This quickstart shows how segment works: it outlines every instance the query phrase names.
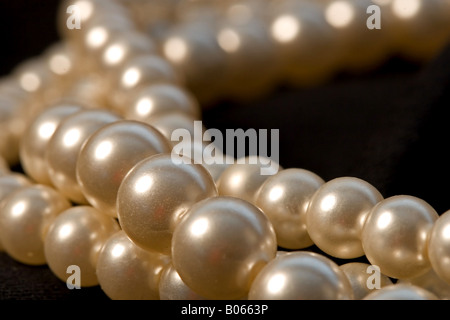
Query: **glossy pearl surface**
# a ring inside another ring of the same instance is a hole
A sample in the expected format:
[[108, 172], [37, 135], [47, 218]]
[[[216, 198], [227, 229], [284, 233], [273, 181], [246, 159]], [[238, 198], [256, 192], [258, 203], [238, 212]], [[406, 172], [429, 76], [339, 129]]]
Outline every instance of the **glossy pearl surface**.
[[[370, 268], [372, 266], [366, 263], [354, 262], [350, 262], [339, 266], [340, 269], [345, 273], [349, 280], [352, 287], [355, 299], [358, 300], [362, 299], [372, 292], [389, 285], [392, 285], [393, 283], [390, 278], [382, 274], [375, 274]], [[378, 275], [380, 276], [377, 280]], [[377, 289], [377, 284], [379, 286]]]
[[160, 254], [143, 250], [132, 242], [123, 231], [119, 231], [108, 239], [100, 252], [97, 264], [97, 275], [99, 283], [102, 289], [108, 297], [114, 300], [157, 300], [160, 298], [159, 293], [159, 283], [162, 271], [170, 262], [170, 258]]
[[79, 152], [84, 142], [97, 130], [106, 125], [121, 119], [118, 115], [106, 110], [84, 110], [70, 116], [63, 120], [54, 133], [48, 144], [46, 152], [46, 159], [48, 174], [54, 186], [69, 199], [76, 203], [83, 204], [88, 204], [79, 186], [76, 176], [76, 166]]
[[305, 251], [303, 252], [293, 252], [280, 255], [264, 267], [253, 282], [249, 294], [249, 300], [346, 300], [353, 299], [353, 293], [351, 285], [344, 272], [339, 269], [338, 265], [331, 260], [320, 254]]
[[438, 298], [432, 293], [422, 288], [413, 285], [405, 284], [397, 284], [393, 285], [387, 286], [379, 290], [373, 292], [365, 297], [364, 300], [438, 300]]
[[159, 284], [159, 294], [161, 300], [204, 300], [204, 298], [200, 296], [191, 289], [184, 283], [175, 269], [172, 264], [167, 265], [161, 274], [161, 278]]
[[170, 254], [172, 235], [182, 217], [193, 205], [201, 200], [217, 195], [217, 190], [214, 182], [210, 174], [202, 165], [187, 163], [175, 164], [170, 154], [161, 154], [144, 159], [131, 169], [120, 186], [117, 197], [117, 208], [119, 220], [122, 228], [133, 241], [144, 248], [166, 254]]
[[[221, 174], [217, 184], [219, 195], [237, 197], [255, 204], [258, 190], [262, 185], [270, 176], [261, 174], [262, 163], [259, 159], [263, 157], [250, 156], [250, 157], [241, 158], [236, 160], [235, 163], [226, 168]], [[239, 163], [242, 159], [244, 163]], [[279, 167], [279, 171], [283, 168]]]
[[362, 235], [362, 244], [366, 255], [371, 264], [379, 266], [382, 273], [390, 277], [400, 279], [415, 277], [428, 271], [431, 267], [428, 257], [427, 245], [429, 236], [434, 223], [439, 217], [435, 210], [426, 202], [416, 197], [404, 195], [399, 195], [388, 198], [378, 203], [370, 212], [364, 225]]
[[302, 249], [313, 245], [306, 226], [306, 212], [310, 201], [315, 192], [324, 182], [324, 180], [312, 172], [306, 170], [293, 168], [283, 170], [274, 175], [269, 177], [260, 188], [256, 198], [256, 204], [267, 216], [271, 222], [277, 235], [277, 240], [278, 246], [288, 249]]
[[120, 230], [118, 223], [114, 218], [107, 216], [90, 206], [76, 206], [66, 210], [56, 217], [49, 229], [44, 242], [44, 252], [47, 263], [52, 272], [61, 280], [66, 282], [69, 276], [67, 272], [68, 266], [75, 265], [80, 268], [80, 283], [81, 287], [86, 287], [98, 285], [96, 270], [96, 266], [99, 253], [103, 245], [109, 237]]
[[364, 255], [364, 251], [361, 243], [361, 233], [366, 218], [373, 206], [383, 199], [379, 191], [369, 183], [360, 179], [352, 177], [341, 177], [329, 181], [319, 188], [312, 198], [310, 202], [306, 216], [306, 226], [311, 238], [316, 245], [326, 253], [338, 258], [350, 259], [359, 257]]
[[208, 299], [240, 299], [246, 295], [254, 278], [265, 265], [275, 257], [277, 249], [275, 232], [268, 218], [255, 206], [243, 200], [231, 197], [213, 197], [199, 202], [190, 209], [175, 229], [172, 242], [172, 257], [173, 265], [183, 281], [198, 294]]
[[123, 179], [130, 169], [137, 163], [145, 158], [157, 154], [170, 152], [170, 147], [166, 139], [154, 128], [146, 124], [129, 120], [120, 120], [102, 127], [89, 137], [83, 145], [78, 156], [76, 171], [78, 182], [84, 195], [91, 205], [110, 216], [117, 217], [116, 206], [117, 191]]
[[80, 105], [62, 104], [48, 109], [38, 115], [24, 134], [20, 144], [20, 158], [21, 164], [25, 173], [38, 183], [43, 184], [51, 185], [51, 181], [48, 175], [47, 166], [45, 158], [45, 153], [50, 140], [59, 125], [63, 119], [83, 109]]
[[428, 255], [433, 269], [439, 277], [445, 281], [450, 285], [450, 211], [446, 211], [448, 212], [443, 213], [435, 223], [431, 231], [428, 247]]
[[14, 259], [25, 264], [32, 265], [42, 265], [46, 264], [44, 252], [44, 240], [49, 228], [57, 216], [63, 211], [71, 207], [71, 203], [59, 193], [52, 188], [42, 185], [35, 185], [22, 188], [9, 196], [4, 200], [2, 209], [0, 212], [0, 239], [5, 251]]

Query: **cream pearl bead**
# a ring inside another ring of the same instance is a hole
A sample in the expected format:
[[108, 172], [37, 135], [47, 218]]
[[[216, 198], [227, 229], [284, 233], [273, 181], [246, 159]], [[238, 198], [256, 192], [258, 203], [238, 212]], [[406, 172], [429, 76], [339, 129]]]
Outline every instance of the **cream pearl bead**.
[[51, 181], [48, 175], [47, 166], [45, 159], [45, 154], [49, 141], [62, 120], [68, 116], [82, 110], [82, 106], [70, 104], [58, 104], [46, 110], [38, 115], [27, 129], [20, 143], [20, 158], [21, 164], [25, 173], [37, 182], [41, 184], [51, 185]]
[[141, 122], [126, 120], [120, 120], [102, 127], [91, 135], [85, 142], [79, 152], [76, 168], [77, 180], [83, 194], [92, 206], [110, 216], [117, 217], [116, 204], [117, 192], [122, 181], [125, 176], [132, 167], [140, 161], [152, 155], [170, 152], [170, 146], [167, 140], [153, 127]]
[[121, 117], [114, 113], [106, 110], [83, 110], [67, 117], [61, 122], [48, 143], [45, 157], [47, 166], [48, 174], [53, 185], [64, 195], [75, 203], [84, 204], [88, 203], [83, 194], [77, 180], [76, 173], [76, 166], [79, 152], [84, 142], [97, 130], [106, 125], [116, 121], [121, 120]]
[[[19, 173], [11, 172], [7, 174], [2, 175], [0, 167], [0, 212], [2, 205], [2, 201], [8, 197], [12, 193], [20, 188], [32, 185], [31, 181], [24, 175]], [[0, 252], [4, 251], [1, 241], [1, 236], [0, 239]]]
[[170, 262], [170, 257], [144, 250], [133, 243], [126, 235], [124, 231], [119, 231], [108, 239], [104, 245], [99, 255], [96, 270], [99, 283], [101, 288], [110, 299], [117, 300], [159, 300], [159, 283], [162, 271]]
[[112, 93], [110, 97], [111, 105], [118, 110], [123, 110], [127, 108], [129, 97], [135, 95], [139, 89], [146, 85], [161, 82], [165, 82], [178, 84], [181, 83], [180, 75], [175, 71], [173, 66], [164, 58], [157, 54], [143, 54], [132, 58], [119, 70], [118, 74], [113, 77], [114, 79], [110, 85]]
[[[251, 203], [255, 203], [258, 190], [262, 185], [271, 175], [263, 175], [260, 169], [266, 166], [264, 164], [267, 159], [265, 157], [251, 156], [248, 157], [240, 158], [235, 161], [235, 163], [226, 168], [221, 174], [217, 184], [219, 195], [231, 196], [243, 199]], [[280, 165], [278, 170], [282, 170]]]
[[206, 300], [191, 289], [184, 283], [175, 269], [172, 264], [168, 264], [162, 272], [159, 284], [159, 294], [161, 300]]
[[432, 228], [429, 240], [428, 247], [428, 256], [432, 267], [436, 274], [450, 285], [450, 210], [441, 215]]
[[226, 54], [226, 60], [224, 64], [226, 67], [226, 71], [222, 76], [223, 85], [221, 90], [224, 97], [230, 98], [239, 101], [250, 101], [262, 96], [268, 92], [273, 86], [277, 69], [277, 65], [273, 63], [275, 55], [275, 51], [271, 40], [266, 30], [264, 22], [261, 17], [253, 17], [245, 21], [235, 22], [227, 19], [219, 23], [216, 38], [220, 47]]
[[431, 267], [428, 257], [427, 245], [429, 236], [434, 223], [439, 217], [435, 210], [424, 200], [412, 196], [402, 195], [386, 198], [380, 202], [372, 209], [367, 218], [362, 231], [362, 243], [365, 254], [371, 264], [379, 266], [382, 273], [392, 278], [403, 279], [415, 277], [428, 271]]
[[276, 232], [278, 246], [288, 249], [302, 249], [313, 245], [306, 226], [306, 212], [310, 201], [315, 192], [325, 181], [315, 174], [307, 170], [292, 168], [283, 170], [270, 177], [263, 183], [258, 192], [255, 204], [264, 212], [271, 222]]
[[[375, 275], [369, 268], [372, 266], [366, 263], [354, 262], [350, 262], [339, 266], [340, 269], [345, 273], [349, 280], [353, 290], [355, 300], [360, 300], [362, 299], [372, 292], [386, 286], [393, 284], [392, 280], [388, 277], [382, 274], [379, 274], [379, 279], [371, 279], [371, 275]], [[369, 288], [369, 284], [374, 287]], [[376, 287], [377, 283], [380, 287]]]
[[397, 284], [393, 285], [387, 286], [379, 290], [373, 292], [366, 296], [363, 300], [438, 300], [438, 298], [432, 293], [426, 290], [416, 286], [407, 284]]
[[414, 285], [422, 288], [436, 295], [439, 299], [446, 300], [450, 300], [450, 284], [441, 279], [432, 268], [426, 273], [417, 277], [412, 278], [398, 281], [397, 284], [404, 283]]
[[178, 85], [171, 83], [154, 83], [146, 86], [138, 90], [137, 94], [131, 98], [127, 107], [123, 111], [124, 118], [132, 120], [136, 120], [146, 122], [152, 117], [171, 112], [179, 112], [184, 113], [196, 119], [201, 119], [201, 108], [197, 100], [189, 91]]
[[340, 269], [336, 263], [322, 255], [311, 252], [304, 251], [302, 252], [293, 252], [278, 256], [278, 257], [270, 262], [262, 269], [253, 282], [249, 294], [249, 300], [346, 300], [353, 299], [353, 292], [349, 281], [344, 272]]
[[192, 206], [175, 229], [172, 241], [172, 262], [184, 283], [200, 295], [208, 299], [240, 299], [246, 295], [254, 278], [267, 263], [275, 257], [277, 249], [275, 232], [268, 218], [255, 206], [241, 199], [230, 197], [213, 197], [199, 202]]
[[171, 154], [160, 154], [142, 160], [132, 168], [123, 180], [117, 193], [117, 210], [120, 223], [127, 235], [138, 245], [148, 250], [151, 250], [170, 255], [172, 235], [181, 218], [193, 205], [201, 200], [218, 195], [214, 181], [208, 171], [202, 165], [187, 163], [176, 164], [173, 160]]
[[5, 250], [13, 259], [25, 264], [32, 265], [42, 265], [46, 264], [44, 252], [44, 240], [50, 226], [58, 215], [63, 211], [71, 207], [70, 202], [55, 190], [47, 186], [41, 185], [34, 185], [22, 188], [9, 195], [4, 201], [0, 213], [0, 240]]
[[310, 86], [323, 83], [329, 79], [333, 74], [336, 68], [336, 63], [337, 57], [335, 49], [335, 42], [333, 30], [326, 22], [323, 16], [322, 5], [315, 2], [288, 0], [290, 1], [275, 2], [271, 4], [268, 10], [269, 14], [268, 20], [268, 31], [272, 39], [276, 54], [276, 62], [280, 71], [278, 76], [281, 81], [287, 79], [289, 83], [295, 86]]
[[192, 91], [202, 105], [208, 105], [216, 101], [221, 89], [221, 84], [219, 80], [211, 81], [210, 75], [220, 75], [226, 73], [224, 62], [227, 57], [216, 41], [215, 23], [203, 19], [189, 22], [182, 22], [169, 30], [161, 41], [161, 48], [163, 56], [167, 58], [181, 74], [185, 76], [186, 82], [188, 89]]
[[60, 213], [53, 221], [45, 238], [44, 245], [44, 252], [47, 263], [51, 271], [61, 280], [66, 282], [68, 277], [67, 268], [72, 265], [77, 265], [80, 269], [80, 287], [88, 287], [98, 285], [98, 281], [96, 273], [96, 267], [99, 253], [102, 247], [108, 238], [120, 230], [119, 225], [115, 219], [107, 216], [90, 206], [77, 206], [68, 209]]
[[361, 234], [363, 226], [367, 216], [372, 208], [384, 198], [378, 190], [366, 181], [352, 177], [341, 177], [329, 181], [319, 188], [310, 201], [306, 216], [306, 223], [307, 229], [312, 240], [321, 250], [330, 255], [339, 258], [347, 259], [356, 258], [364, 255], [364, 251], [361, 243]]
[[141, 33], [134, 31], [126, 31], [116, 34], [111, 38], [100, 53], [100, 66], [103, 71], [107, 73], [110, 77], [121, 69], [131, 59], [139, 55], [153, 53], [157, 53], [156, 45], [152, 40]]

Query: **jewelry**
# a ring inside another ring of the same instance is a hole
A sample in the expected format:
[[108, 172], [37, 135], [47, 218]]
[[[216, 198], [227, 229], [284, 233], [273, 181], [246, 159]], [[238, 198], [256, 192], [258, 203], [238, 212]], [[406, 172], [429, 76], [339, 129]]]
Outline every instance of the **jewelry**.
[[[110, 299], [450, 299], [450, 210], [439, 215], [426, 201], [402, 194], [385, 199], [373, 185], [354, 177], [343, 177], [328, 181], [305, 169], [279, 167], [279, 172], [271, 176], [261, 175], [261, 163], [201, 164], [173, 161], [171, 134], [180, 127], [194, 134], [194, 121], [201, 119], [201, 111], [221, 99], [255, 99], [279, 85], [312, 86], [326, 82], [339, 72], [364, 72], [380, 65], [389, 57], [397, 54], [422, 61], [430, 59], [445, 45], [450, 35], [450, 2], [446, 0], [284, 0], [280, 1], [96, 0], [71, 0], [63, 2], [57, 19], [62, 40], [38, 57], [24, 62], [0, 82], [0, 247], [13, 259], [29, 265], [47, 265], [69, 288], [99, 286]], [[371, 264], [350, 262], [339, 265], [333, 259], [352, 259], [365, 256]], [[202, 152], [207, 147], [202, 143], [192, 145], [192, 152]], [[323, 254], [308, 251], [315, 244]], [[23, 173], [12, 170], [19, 164]]]

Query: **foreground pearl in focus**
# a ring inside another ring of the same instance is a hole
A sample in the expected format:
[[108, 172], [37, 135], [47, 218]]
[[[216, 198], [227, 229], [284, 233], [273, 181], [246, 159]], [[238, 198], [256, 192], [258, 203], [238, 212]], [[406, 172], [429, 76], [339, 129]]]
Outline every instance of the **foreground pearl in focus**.
[[422, 288], [413, 285], [407, 284], [398, 284], [394, 285], [387, 286], [379, 290], [373, 292], [364, 298], [364, 300], [438, 300], [438, 298], [432, 293]]
[[59, 193], [50, 187], [42, 185], [35, 185], [27, 187], [21, 188], [4, 199], [2, 210], [0, 210], [0, 240], [6, 252], [14, 259], [25, 264], [34, 265], [44, 265], [46, 261], [44, 253], [44, 240], [50, 226], [58, 215], [63, 211], [71, 207], [71, 203]]
[[121, 229], [114, 218], [107, 216], [90, 206], [76, 206], [63, 211], [54, 221], [50, 227], [44, 242], [44, 252], [47, 263], [52, 272], [62, 281], [66, 282], [68, 277], [67, 268], [72, 265], [76, 265], [80, 268], [81, 278], [80, 286], [85, 287], [98, 285], [96, 273], [96, 266], [99, 253], [103, 245], [109, 237]]
[[[362, 299], [369, 294], [374, 291], [383, 287], [394, 284], [389, 277], [379, 273], [379, 279], [376, 279], [377, 275], [369, 268], [372, 266], [366, 263], [354, 262], [342, 264], [339, 268], [345, 273], [349, 280], [352, 287], [355, 299], [358, 300]], [[375, 287], [379, 283], [379, 288]]]
[[[270, 176], [261, 174], [261, 169], [263, 166], [261, 161], [262, 157], [251, 156], [239, 159], [233, 164], [226, 168], [222, 173], [217, 183], [218, 190], [220, 195], [240, 198], [255, 204], [258, 190], [262, 185]], [[238, 163], [243, 160], [246, 163]], [[255, 163], [252, 162], [254, 159]]]
[[84, 110], [65, 118], [58, 127], [49, 142], [47, 147], [46, 158], [48, 174], [54, 186], [63, 194], [75, 203], [86, 204], [87, 202], [79, 186], [76, 176], [76, 166], [79, 152], [83, 144], [94, 132], [107, 124], [117, 121], [121, 119], [118, 115], [106, 110]]
[[21, 164], [25, 173], [37, 182], [41, 184], [51, 185], [51, 181], [48, 175], [47, 166], [45, 159], [45, 153], [49, 142], [55, 131], [63, 119], [70, 115], [82, 110], [82, 107], [78, 105], [65, 104], [61, 104], [46, 110], [38, 115], [24, 134], [20, 146], [20, 158]]
[[221, 197], [210, 198], [199, 202], [190, 209], [175, 229], [172, 242], [172, 259], [174, 267], [185, 284], [200, 295], [208, 299], [240, 299], [248, 293], [251, 283], [260, 270], [271, 260], [275, 257], [277, 249], [275, 232], [269, 220], [257, 207], [243, 200], [231, 197]]
[[431, 232], [428, 248], [428, 253], [431, 264], [434, 270], [438, 276], [450, 285], [450, 211], [446, 211], [448, 212], [443, 213], [435, 223]]
[[267, 216], [271, 222], [276, 232], [278, 246], [289, 249], [303, 249], [313, 244], [306, 227], [306, 213], [309, 202], [311, 198], [319, 187], [324, 183], [324, 180], [315, 174], [309, 171], [301, 169], [292, 168], [283, 170], [270, 177], [264, 182], [259, 191], [256, 200], [256, 204]]
[[107, 296], [114, 300], [159, 300], [159, 283], [162, 270], [170, 263], [170, 258], [160, 254], [143, 250], [132, 242], [123, 231], [119, 231], [108, 239], [100, 252], [97, 264], [97, 275], [100, 286]]
[[326, 253], [335, 257], [347, 259], [355, 258], [365, 255], [361, 243], [361, 234], [364, 223], [368, 214], [375, 204], [384, 199], [379, 191], [369, 183], [360, 179], [351, 177], [341, 177], [329, 181], [319, 188], [312, 198], [306, 216], [306, 225], [311, 238], [318, 247]]
[[175, 164], [170, 154], [161, 154], [144, 159], [131, 169], [120, 186], [117, 197], [117, 208], [119, 220], [123, 230], [137, 244], [146, 249], [166, 254], [170, 254], [172, 235], [182, 216], [196, 203], [203, 199], [217, 195], [217, 190], [214, 181], [208, 171], [202, 165], [186, 163]]
[[371, 210], [363, 228], [362, 237], [362, 244], [366, 255], [371, 264], [379, 266], [382, 273], [392, 278], [403, 279], [415, 277], [428, 271], [431, 266], [428, 258], [427, 243], [430, 233], [434, 223], [439, 217], [435, 210], [426, 202], [416, 197], [404, 195], [400, 195], [391, 197], [381, 201]]
[[353, 291], [350, 283], [344, 272], [340, 270], [337, 264], [325, 256], [316, 253], [303, 251], [305, 252], [294, 252], [280, 255], [264, 267], [253, 282], [249, 294], [249, 300], [344, 300], [353, 299]]
[[154, 128], [146, 124], [135, 121], [124, 120], [120, 120], [102, 127], [89, 137], [83, 145], [78, 156], [77, 164], [76, 168], [77, 180], [84, 195], [91, 205], [104, 213], [117, 218], [116, 205], [117, 192], [124, 177], [133, 166], [140, 161], [150, 156], [157, 154], [170, 152], [170, 146], [165, 138]]
[[184, 283], [175, 269], [172, 264], [168, 264], [162, 272], [159, 284], [159, 294], [161, 300], [204, 300], [204, 298], [200, 296], [191, 289]]

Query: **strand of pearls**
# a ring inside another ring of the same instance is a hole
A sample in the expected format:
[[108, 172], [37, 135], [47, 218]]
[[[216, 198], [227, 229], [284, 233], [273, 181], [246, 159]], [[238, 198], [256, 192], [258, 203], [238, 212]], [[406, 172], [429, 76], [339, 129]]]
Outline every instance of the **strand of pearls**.
[[[204, 1], [75, 0], [62, 2], [59, 25], [63, 40], [50, 48], [41, 56], [23, 63], [0, 83], [0, 126], [3, 134], [0, 143], [0, 247], [15, 260], [30, 265], [47, 265], [61, 281], [67, 281], [69, 265], [80, 269], [82, 287], [99, 285], [111, 299], [448, 299], [450, 295], [450, 212], [439, 214], [423, 200], [411, 196], [401, 195], [385, 199], [370, 183], [351, 177], [341, 177], [327, 182], [307, 169], [283, 168], [274, 176], [261, 176], [261, 164], [204, 165], [174, 163], [170, 155], [173, 145], [170, 139], [173, 129], [186, 128], [192, 133], [194, 120], [201, 119], [201, 107], [223, 98], [251, 99], [284, 82], [297, 86], [319, 84], [341, 71], [359, 72], [375, 67], [392, 54], [400, 54], [422, 60], [432, 58], [448, 40], [450, 3], [444, 0], [376, 1], [383, 11], [382, 30], [368, 30], [366, 9], [372, 1]], [[349, 262], [340, 266], [326, 255], [340, 259], [365, 258], [381, 271], [380, 281], [383, 289], [372, 291], [368, 285], [367, 263]], [[66, 9], [71, 4], [81, 8], [81, 29], [68, 30]], [[311, 245], [316, 245], [324, 254], [309, 252]], [[14, 170], [19, 164], [23, 173]], [[196, 152], [205, 146], [194, 146]]]

